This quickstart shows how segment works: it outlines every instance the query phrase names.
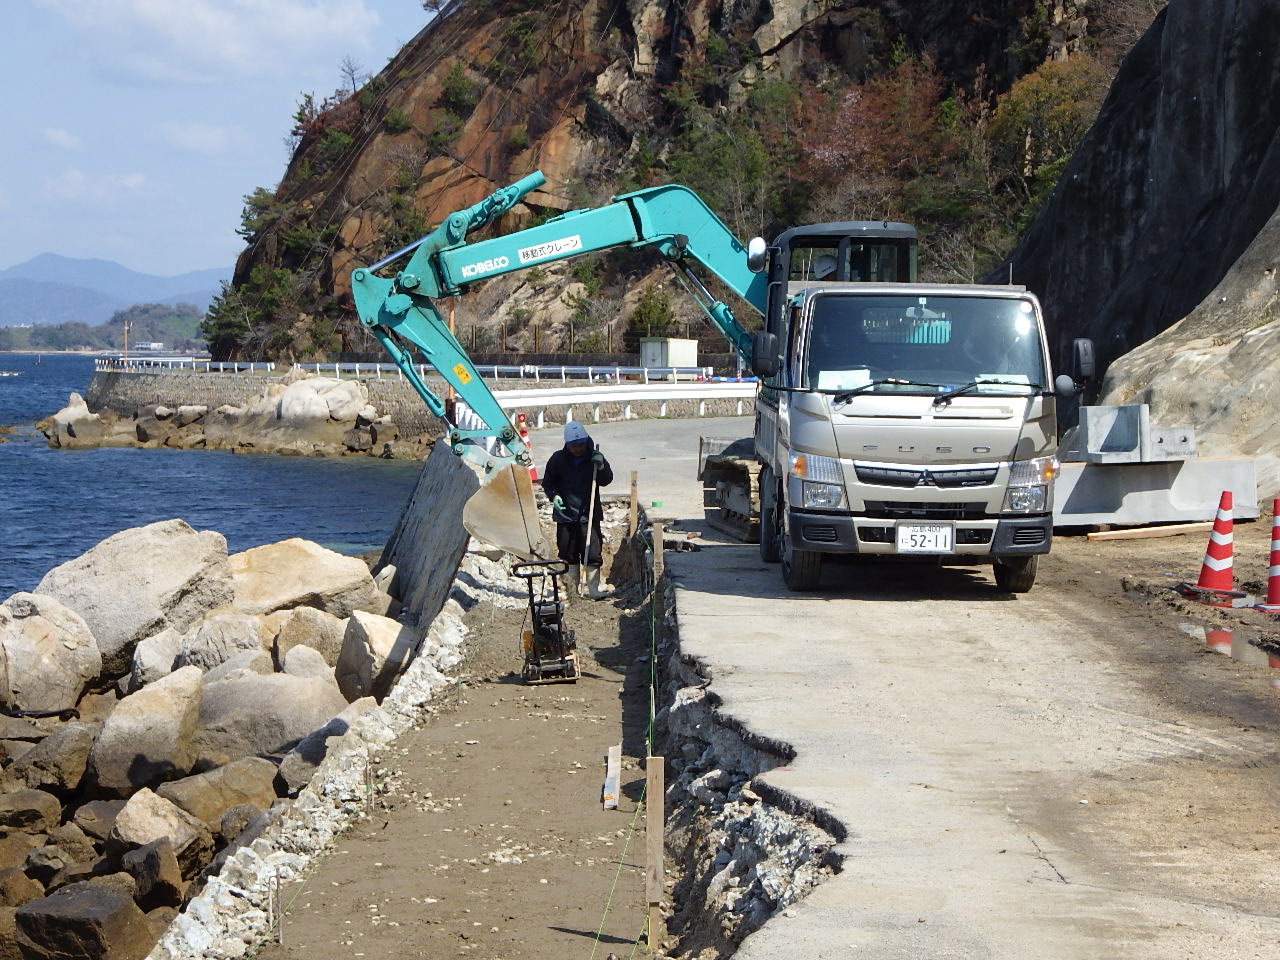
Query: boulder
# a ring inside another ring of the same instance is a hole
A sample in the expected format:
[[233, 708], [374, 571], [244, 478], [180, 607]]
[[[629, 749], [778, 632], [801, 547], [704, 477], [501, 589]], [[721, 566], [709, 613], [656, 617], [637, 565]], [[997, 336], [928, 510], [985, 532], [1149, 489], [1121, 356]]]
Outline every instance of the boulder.
[[390, 690], [395, 680], [411, 660], [419, 641], [416, 631], [388, 618], [357, 611], [348, 620], [341, 652], [335, 670], [338, 687], [349, 702], [371, 695], [381, 701]]
[[281, 422], [280, 426], [292, 428], [305, 427], [309, 422], [330, 420], [330, 409], [328, 403], [319, 394], [314, 380], [301, 380], [289, 384], [277, 396], [275, 405], [276, 419]]
[[68, 863], [54, 874], [45, 884], [46, 893], [51, 893], [60, 888], [73, 883], [96, 880], [104, 876], [110, 869], [110, 865], [105, 857], [96, 857], [88, 861], [75, 861]]
[[343, 444], [348, 451], [355, 452], [366, 452], [372, 449], [373, 441], [371, 431], [367, 428], [355, 427], [346, 431], [343, 436]]
[[231, 556], [230, 566], [234, 579], [235, 609], [247, 613], [263, 614], [292, 607], [311, 606], [343, 619], [356, 610], [384, 612], [387, 600], [379, 593], [365, 564], [357, 558], [347, 557], [300, 538], [292, 539], [255, 548]]
[[40, 790], [21, 789], [0, 793], [0, 828], [7, 832], [14, 831], [44, 832], [58, 825], [60, 821], [61, 803], [51, 794]]
[[[31, 851], [24, 862], [23, 869], [27, 875], [48, 889], [57, 875], [64, 872], [76, 862], [72, 856], [55, 844], [48, 844]], [[78, 879], [87, 879], [87, 875], [78, 877]]]
[[320, 653], [326, 663], [331, 667], [336, 665], [342, 646], [347, 621], [313, 607], [298, 607], [286, 612], [287, 617], [275, 638], [274, 653], [277, 663], [283, 664], [290, 650], [296, 646], [305, 645]]
[[171, 628], [167, 628], [139, 642], [133, 652], [131, 672], [126, 685], [127, 692], [133, 692], [173, 671], [184, 634]]
[[121, 860], [122, 869], [134, 878], [136, 885], [136, 901], [141, 908], [148, 911], [163, 906], [180, 907], [187, 887], [171, 843], [166, 835], [143, 846], [124, 854]]
[[69, 396], [67, 405], [52, 416], [49, 421], [51, 426], [45, 430], [52, 446], [71, 448], [96, 446], [107, 431], [100, 415], [90, 412], [86, 402], [80, 394], [73, 392]]
[[82, 882], [68, 885], [47, 897], [24, 904], [16, 910], [17, 939], [26, 960], [141, 960], [151, 951], [154, 941], [143, 913], [126, 892], [110, 886], [96, 883]]
[[182, 777], [192, 770], [194, 737], [200, 713], [202, 694], [202, 673], [198, 667], [188, 666], [160, 679], [123, 699], [107, 719], [90, 752], [90, 774], [98, 790], [107, 795], [126, 796], [135, 789]]
[[130, 669], [134, 646], [141, 640], [169, 627], [183, 632], [211, 610], [229, 603], [235, 597], [224, 537], [213, 531], [198, 532], [177, 518], [126, 530], [107, 538], [77, 558], [55, 567], [41, 581], [34, 593], [55, 598], [80, 615], [87, 624], [102, 654], [104, 675], [120, 677]]
[[102, 669], [102, 658], [89, 627], [81, 616], [54, 597], [19, 592], [0, 605], [0, 704], [11, 710], [60, 710], [74, 707], [88, 684], [98, 677]]
[[286, 654], [282, 672], [292, 676], [313, 678], [334, 681], [334, 668], [327, 664], [324, 658], [318, 651], [306, 646], [295, 646]]
[[369, 429], [374, 445], [381, 447], [383, 444], [400, 440], [400, 433], [397, 426], [390, 417], [383, 417], [371, 423]]
[[0, 740], [11, 741], [27, 741], [36, 742], [48, 735], [48, 731], [43, 729], [26, 719], [0, 714]]
[[28, 877], [26, 873], [17, 867], [11, 867], [0, 871], [0, 905], [8, 907], [17, 907], [29, 901], [44, 896], [44, 889], [38, 882]]
[[87, 768], [89, 753], [102, 724], [78, 722], [69, 723], [57, 730], [12, 763], [6, 772], [6, 780], [27, 787], [65, 795], [78, 789]]
[[249, 615], [233, 613], [222, 613], [209, 615], [182, 637], [175, 663], [176, 668], [193, 664], [203, 670], [208, 670], [221, 664], [240, 652], [262, 650], [259, 619]]
[[73, 823], [65, 823], [50, 831], [48, 835], [49, 842], [58, 846], [76, 861], [91, 861], [98, 855], [94, 842], [80, 827]]
[[185, 427], [203, 418], [208, 413], [208, 407], [204, 405], [179, 405], [173, 417], [173, 424], [178, 427]]
[[207, 772], [164, 784], [157, 789], [157, 795], [173, 803], [191, 815], [205, 822], [211, 830], [219, 830], [225, 812], [238, 805], [252, 804], [259, 812], [271, 806], [277, 798], [274, 784], [277, 768], [275, 763], [261, 757], [246, 757]]
[[211, 857], [213, 850], [212, 836], [203, 822], [145, 787], [130, 797], [118, 816], [107, 841], [107, 850], [109, 855], [122, 857], [127, 852], [144, 846], [162, 837], [168, 837], [185, 878], [189, 878], [195, 875]]
[[105, 841], [108, 836], [117, 816], [125, 804], [125, 800], [95, 800], [84, 804], [76, 810], [72, 821], [88, 836], [100, 841]]
[[203, 680], [205, 684], [248, 674], [269, 674], [275, 672], [272, 656], [263, 649], [244, 650], [223, 663], [205, 673]]
[[21, 868], [31, 850], [44, 845], [45, 839], [44, 835], [36, 836], [17, 830], [10, 830], [0, 837], [0, 869]]
[[143, 416], [136, 419], [133, 425], [136, 438], [141, 444], [162, 445], [179, 435], [179, 430], [171, 419], [163, 419], [152, 416]]
[[317, 395], [325, 404], [330, 420], [342, 422], [354, 422], [361, 412], [369, 408], [367, 387], [358, 380], [333, 380], [325, 378], [317, 378], [306, 382], [315, 385]]
[[230, 808], [224, 813], [219, 825], [218, 834], [223, 844], [228, 843], [240, 836], [253, 821], [265, 811], [251, 803], [241, 803]]
[[322, 761], [327, 756], [331, 740], [342, 737], [357, 719], [377, 707], [376, 701], [371, 697], [364, 697], [350, 704], [337, 716], [307, 736], [282, 759], [277, 776], [281, 792], [288, 796], [296, 796], [299, 791], [309, 784]]
[[200, 712], [200, 725], [196, 735], [197, 765], [202, 769], [225, 764], [240, 758], [282, 753], [344, 709], [347, 703], [333, 682], [278, 674], [265, 676], [247, 675], [206, 685]]

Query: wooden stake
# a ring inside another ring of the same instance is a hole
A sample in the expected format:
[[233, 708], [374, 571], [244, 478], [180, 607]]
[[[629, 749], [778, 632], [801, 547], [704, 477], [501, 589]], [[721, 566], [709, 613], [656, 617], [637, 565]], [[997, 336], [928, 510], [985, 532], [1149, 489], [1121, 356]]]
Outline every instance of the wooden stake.
[[655, 587], [660, 580], [664, 572], [664, 549], [665, 523], [653, 523], [651, 527], [653, 536], [654, 558], [654, 573]]
[[606, 774], [602, 794], [603, 809], [618, 809], [621, 753], [621, 743], [608, 748], [606, 759]]
[[665, 807], [665, 757], [649, 755], [646, 766], [647, 781], [646, 794], [646, 890], [649, 912], [648, 940], [651, 951], [660, 945], [664, 928], [661, 911], [665, 875], [664, 860]]
[[630, 488], [629, 529], [629, 536], [635, 536], [638, 526], [638, 471], [632, 470], [630, 474], [631, 483]]
[[1205, 532], [1213, 529], [1213, 521], [1201, 521], [1170, 525], [1154, 526], [1141, 528], [1123, 529], [1087, 533], [1087, 541], [1093, 541], [1139, 539], [1170, 537], [1190, 533]]

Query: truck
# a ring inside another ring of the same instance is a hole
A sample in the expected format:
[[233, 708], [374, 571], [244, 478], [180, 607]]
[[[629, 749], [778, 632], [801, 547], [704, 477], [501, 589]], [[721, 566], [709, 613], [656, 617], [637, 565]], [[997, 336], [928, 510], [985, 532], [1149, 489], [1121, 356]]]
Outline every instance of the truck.
[[[993, 566], [998, 587], [1014, 593], [1032, 589], [1038, 556], [1051, 549], [1057, 398], [1072, 397], [1092, 374], [1092, 343], [1074, 343], [1073, 373], [1053, 380], [1041, 306], [1032, 292], [1012, 286], [917, 283], [916, 231], [903, 223], [840, 222], [795, 227], [768, 243], [756, 236], [744, 246], [695, 193], [676, 184], [642, 190], [508, 234], [468, 243], [467, 232], [485, 225], [546, 182], [537, 171], [466, 209], [453, 213], [428, 236], [351, 275], [357, 312], [431, 410], [449, 424], [448, 443], [481, 474], [480, 490], [467, 504], [462, 521], [472, 534], [526, 559], [547, 556], [529, 469], [529, 445], [521, 438], [433, 304], [437, 298], [459, 295], [480, 280], [622, 245], [653, 250], [671, 264], [697, 304], [758, 377], [754, 432], [740, 470], [721, 482], [727, 498], [757, 506], [759, 552], [764, 561], [779, 563], [786, 586], [798, 592], [816, 588], [826, 558], [840, 553]], [[747, 328], [697, 271], [705, 270], [762, 317], [759, 330]], [[462, 401], [451, 409], [417, 373], [422, 363], [431, 364]], [[391, 277], [377, 272], [402, 259], [405, 264]]]

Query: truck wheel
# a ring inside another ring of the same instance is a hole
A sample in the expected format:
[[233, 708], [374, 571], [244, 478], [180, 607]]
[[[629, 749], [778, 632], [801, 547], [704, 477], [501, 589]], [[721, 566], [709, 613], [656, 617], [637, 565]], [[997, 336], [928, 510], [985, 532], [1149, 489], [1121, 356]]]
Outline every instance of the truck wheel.
[[761, 560], [767, 563], [775, 563], [780, 561], [779, 537], [780, 535], [777, 506], [777, 483], [768, 467], [762, 469], [759, 482], [760, 496], [759, 552]]
[[[791, 532], [783, 522], [780, 537], [780, 557], [784, 582], [789, 589], [795, 592], [811, 591], [817, 588], [821, 574], [823, 556], [820, 552], [796, 549], [793, 545]], [[785, 513], [785, 504], [779, 501], [778, 510]]]
[[997, 560], [994, 567], [994, 574], [997, 587], [1003, 591], [1017, 594], [1029, 592], [1034, 584], [1037, 571], [1037, 555]]

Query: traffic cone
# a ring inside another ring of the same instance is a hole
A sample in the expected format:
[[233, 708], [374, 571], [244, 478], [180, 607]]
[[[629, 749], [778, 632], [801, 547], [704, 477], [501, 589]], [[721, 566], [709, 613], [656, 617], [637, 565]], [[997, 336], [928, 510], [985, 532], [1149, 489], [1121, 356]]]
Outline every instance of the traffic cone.
[[524, 442], [530, 453], [530, 463], [529, 470], [531, 482], [536, 485], [539, 481], [536, 464], [532, 457], [532, 449], [526, 414], [519, 412], [516, 416], [516, 427], [521, 438]]
[[1219, 505], [1197, 583], [1193, 585], [1181, 583], [1176, 588], [1182, 595], [1208, 605], [1222, 607], [1252, 606], [1253, 599], [1245, 594], [1234, 589], [1233, 553], [1233, 495], [1230, 490], [1222, 492]]
[[1255, 605], [1255, 609], [1270, 612], [1280, 612], [1280, 499], [1274, 499], [1273, 504], [1273, 521], [1271, 531], [1271, 536], [1267, 593], [1265, 603]]

